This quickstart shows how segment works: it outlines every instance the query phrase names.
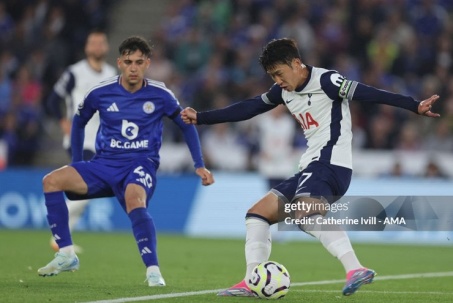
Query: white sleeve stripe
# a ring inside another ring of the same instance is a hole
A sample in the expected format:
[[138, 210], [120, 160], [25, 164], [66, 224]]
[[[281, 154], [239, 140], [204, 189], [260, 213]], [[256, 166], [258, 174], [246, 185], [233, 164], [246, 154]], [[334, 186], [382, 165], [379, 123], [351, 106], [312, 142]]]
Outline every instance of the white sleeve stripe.
[[267, 93], [263, 93], [261, 96], [261, 98], [266, 104], [273, 105], [273, 104], [268, 98], [266, 94]]
[[164, 82], [162, 82], [154, 80], [149, 79], [145, 79], [149, 85], [160, 88], [161, 89], [169, 93], [174, 99], [178, 101], [178, 105], [179, 103], [179, 102], [174, 94], [171, 90], [167, 88]]
[[89, 90], [85, 95], [85, 97], [92, 91], [98, 88], [103, 87], [109, 85], [118, 81], [119, 77], [120, 76], [116, 76], [118, 75], [111, 77], [104, 80], [97, 85], [96, 85]]
[[353, 81], [350, 87], [346, 96], [346, 99], [351, 100], [352, 100], [352, 99], [354, 95], [355, 90], [358, 84], [358, 82], [354, 81]]

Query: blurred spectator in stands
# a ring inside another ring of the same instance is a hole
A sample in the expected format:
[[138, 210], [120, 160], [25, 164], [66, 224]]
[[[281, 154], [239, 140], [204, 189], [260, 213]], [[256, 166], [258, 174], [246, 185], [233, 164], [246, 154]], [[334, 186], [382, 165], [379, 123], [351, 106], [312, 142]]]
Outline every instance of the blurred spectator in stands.
[[[359, 62], [364, 63], [368, 61], [367, 55], [367, 51], [366, 47], [372, 39], [373, 35], [374, 25], [372, 19], [366, 13], [359, 9], [360, 13], [354, 13], [354, 8], [350, 13], [356, 17], [351, 18], [349, 31], [352, 35], [349, 46], [348, 51], [351, 55], [358, 59]], [[359, 1], [359, 6], [371, 2], [365, 1]]]
[[295, 151], [294, 145], [295, 141], [296, 126], [293, 119], [288, 113], [285, 106], [281, 105], [251, 121], [254, 121], [258, 131], [258, 142], [259, 148], [257, 166], [257, 170], [267, 179], [269, 189], [286, 180], [287, 176], [294, 174], [297, 170], [300, 153]]
[[400, 151], [417, 151], [421, 149], [421, 141], [419, 131], [420, 133], [418, 126], [411, 122], [410, 123], [406, 123], [403, 127], [397, 139], [396, 144], [396, 149]]
[[[451, 131], [453, 131], [453, 93], [446, 98], [444, 108], [445, 108], [444, 112], [445, 112], [443, 120], [447, 123], [450, 130]], [[453, 80], [452, 78], [451, 84], [453, 85]]]
[[220, 32], [225, 28], [229, 13], [228, 12], [228, 5], [227, 1], [199, 1], [197, 8], [197, 13], [196, 18], [193, 25], [198, 28], [202, 31], [203, 36], [211, 36], [218, 32]]
[[353, 134], [352, 143], [352, 148], [357, 150], [365, 147], [367, 139], [367, 136], [364, 127], [365, 123], [364, 118], [360, 113], [360, 110], [357, 104], [358, 103], [351, 102], [349, 106], [351, 115], [352, 130]]
[[14, 29], [14, 21], [11, 16], [6, 9], [6, 3], [2, 1], [0, 4], [0, 45], [4, 43], [9, 42], [12, 36]]
[[400, 50], [398, 55], [393, 62], [391, 73], [402, 78], [408, 91], [408, 94], [418, 95], [420, 91], [419, 76], [418, 76], [421, 72], [421, 60], [420, 56], [418, 52], [418, 45], [419, 41], [414, 37], [409, 39], [403, 44], [400, 45]]
[[49, 0], [39, 0], [35, 1], [37, 2], [34, 7], [34, 21], [36, 28], [36, 30], [38, 34], [38, 30], [42, 29], [43, 26], [45, 22], [45, 20], [51, 5]]
[[6, 50], [0, 50], [0, 73], [1, 73], [6, 77], [11, 77], [18, 67], [19, 65], [19, 61], [17, 57], [8, 49], [4, 49]]
[[239, 144], [240, 140], [237, 132], [233, 131], [232, 126], [226, 122], [221, 124], [217, 124], [205, 130], [201, 136], [202, 146], [206, 164], [213, 169], [218, 169], [226, 171], [242, 171], [246, 170], [248, 166], [247, 149], [243, 146]]
[[222, 90], [221, 81], [222, 77], [217, 77], [214, 75], [210, 78], [207, 73], [203, 79], [197, 79], [198, 84], [196, 87], [196, 91], [194, 92], [192, 106], [198, 106], [204, 110], [211, 109], [216, 106], [215, 102], [225, 102], [223, 101], [216, 100], [221, 92], [222, 94]]
[[[240, 136], [238, 132], [233, 129], [233, 125], [229, 123], [222, 123], [206, 129], [202, 129], [200, 134], [205, 162], [213, 169], [218, 169], [230, 171], [241, 171], [248, 170], [249, 166], [249, 162], [248, 151], [245, 144], [242, 144], [243, 140]], [[225, 95], [220, 94], [213, 98], [213, 108], [221, 108], [228, 104], [229, 100]]]
[[[0, 120], [3, 120], [3, 118], [9, 110], [11, 106], [12, 96], [12, 81], [10, 80], [8, 75], [0, 70]], [[0, 133], [1, 131], [2, 127], [0, 125]]]
[[249, 18], [245, 12], [239, 11], [232, 16], [228, 27], [226, 32], [229, 42], [235, 47], [237, 52], [237, 48], [241, 48], [246, 45], [248, 39], [247, 37], [247, 33]]
[[187, 32], [195, 17], [196, 16], [197, 8], [193, 0], [181, 0], [179, 1], [173, 1], [168, 3], [168, 6], [160, 28], [163, 30], [163, 35], [170, 46], [170, 50], [177, 46], [181, 41], [187, 34]]
[[413, 42], [414, 38], [416, 38], [415, 32], [413, 26], [412, 28], [404, 18], [404, 12], [398, 8], [390, 8], [385, 20], [384, 25], [387, 29], [389, 33], [389, 36], [391, 40], [399, 49], [403, 46], [409, 43]]
[[453, 44], [451, 38], [453, 34], [453, 29], [448, 32], [443, 33], [438, 39], [437, 43], [436, 62], [436, 67], [434, 73], [435, 75], [442, 83], [447, 84], [449, 79], [448, 78], [452, 76], [450, 72], [453, 66]]
[[146, 71], [146, 77], [155, 80], [163, 82], [167, 84], [170, 80], [175, 72], [175, 67], [172, 61], [167, 58], [161, 45], [156, 45], [153, 49], [151, 68]]
[[2, 132], [0, 138], [2, 142], [6, 143], [6, 156], [7, 162], [4, 166], [8, 166], [14, 163], [14, 158], [18, 147], [19, 141], [18, 137], [16, 133], [17, 127], [17, 120], [15, 115], [13, 112], [9, 112], [2, 118]]
[[209, 41], [203, 37], [200, 31], [196, 28], [190, 28], [186, 34], [182, 39], [182, 42], [178, 44], [176, 48], [175, 59], [176, 65], [179, 71], [180, 72], [186, 75], [189, 75], [198, 71], [202, 67], [206, 64], [207, 60], [211, 54], [211, 46]]
[[315, 34], [312, 26], [308, 22], [306, 14], [307, 14], [307, 5], [302, 2], [298, 4], [295, 4], [285, 17], [278, 33], [278, 37], [285, 37], [292, 38], [297, 41], [298, 45], [302, 58], [311, 53], [313, 49], [316, 44]]
[[258, 18], [257, 23], [252, 25], [252, 27], [259, 25], [263, 29], [264, 33], [262, 37], [264, 43], [273, 39], [278, 38], [279, 26], [280, 26], [279, 21], [279, 17], [275, 11], [272, 7], [266, 7], [260, 11]]
[[395, 159], [395, 160], [390, 170], [390, 171], [380, 174], [380, 178], [381, 177], [387, 178], [386, 177], [405, 178], [412, 177], [411, 175], [406, 172], [405, 171], [401, 162], [399, 159]]
[[104, 6], [103, 5], [104, 0], [85, 0], [84, 2], [85, 8], [85, 12], [88, 17], [88, 27], [90, 28], [101, 29], [106, 28], [108, 20], [108, 11], [106, 11]]
[[41, 110], [42, 87], [39, 81], [31, 76], [30, 72], [27, 66], [23, 65], [19, 69], [15, 78], [13, 86], [14, 90], [13, 95], [13, 109], [17, 117], [17, 122], [16, 129], [18, 137], [17, 147], [15, 152], [12, 156], [12, 165], [32, 165], [39, 145]]
[[448, 177], [442, 170], [438, 164], [433, 160], [430, 160], [427, 164], [424, 171], [423, 176], [425, 178], [436, 178], [447, 179]]
[[343, 52], [336, 55], [334, 59], [333, 65], [333, 69], [339, 72], [343, 75], [348, 79], [354, 80], [358, 81], [358, 79], [361, 79], [360, 66], [359, 66], [357, 61], [349, 55], [347, 53]]
[[333, 61], [332, 50], [339, 53], [348, 50], [349, 37], [345, 22], [344, 15], [340, 7], [336, 6], [330, 6], [324, 13], [316, 31], [317, 45], [317, 51], [320, 51], [321, 56], [326, 66], [332, 66]]
[[398, 44], [394, 42], [391, 38], [391, 34], [390, 29], [384, 26], [382, 26], [377, 30], [376, 34], [370, 42], [367, 48], [369, 60], [373, 62], [378, 62], [384, 71], [389, 71], [398, 55], [399, 49]]
[[432, 72], [434, 67], [435, 67], [436, 41], [438, 37], [448, 25], [449, 16], [446, 10], [434, 0], [420, 0], [410, 11], [411, 21], [420, 43], [418, 49], [421, 59], [423, 73], [428, 73]]
[[435, 129], [434, 134], [430, 135], [424, 140], [422, 145], [424, 150], [436, 152], [440, 152], [453, 153], [453, 134], [451, 129], [446, 119], [442, 120], [438, 120]]
[[393, 138], [391, 137], [392, 127], [393, 121], [390, 121], [389, 118], [381, 114], [379, 114], [371, 118], [367, 132], [365, 148], [370, 149], [378, 149], [387, 150], [392, 149], [393, 145], [392, 146]]
[[43, 78], [45, 69], [46, 68], [45, 59], [45, 54], [44, 54], [42, 49], [40, 48], [34, 48], [29, 54], [29, 55], [26, 61], [24, 62], [28, 69], [32, 78], [37, 80], [37, 81], [41, 82], [40, 80]]

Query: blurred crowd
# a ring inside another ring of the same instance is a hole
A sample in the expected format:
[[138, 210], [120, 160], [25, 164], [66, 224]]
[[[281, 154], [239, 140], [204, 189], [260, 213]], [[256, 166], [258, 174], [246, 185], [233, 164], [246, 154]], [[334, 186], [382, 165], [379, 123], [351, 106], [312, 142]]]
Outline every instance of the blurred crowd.
[[52, 87], [66, 66], [73, 63], [83, 56], [83, 48], [87, 34], [92, 28], [106, 29], [108, 18], [108, 8], [116, 1], [98, 0], [1, 0], [0, 5], [0, 168], [7, 166], [28, 166], [33, 164], [38, 150], [45, 147], [40, 145], [42, 132], [42, 121], [48, 117], [48, 112], [45, 101]]
[[[148, 75], [167, 83], [177, 94], [183, 104], [201, 110], [223, 107], [235, 101], [261, 94], [271, 87], [272, 82], [259, 66], [258, 59], [262, 47], [272, 38], [293, 37], [298, 43], [304, 63], [338, 71], [347, 77], [375, 87], [408, 95], [420, 100], [437, 93], [442, 97], [433, 110], [442, 114], [441, 120], [421, 119], [412, 113], [393, 107], [351, 102], [355, 149], [411, 151], [438, 151], [453, 153], [453, 1], [434, 0], [335, 0], [301, 1], [279, 0], [195, 1], [181, 0], [169, 6], [160, 28], [152, 34], [151, 39], [156, 47], [153, 65]], [[205, 155], [211, 167], [230, 170], [247, 169], [254, 170], [262, 168], [262, 161], [269, 160], [277, 147], [291, 142], [298, 159], [306, 144], [301, 130], [291, 132], [292, 138], [288, 138], [284, 127], [271, 136], [272, 127], [265, 128], [267, 123], [278, 127], [269, 115], [260, 119], [254, 119], [246, 123], [200, 128]], [[280, 152], [277, 159], [292, 159], [288, 149], [286, 156]], [[285, 111], [279, 119], [290, 119]], [[174, 141], [178, 138], [166, 136]], [[293, 122], [293, 128], [300, 128]]]
[[[436, 93], [442, 97], [432, 110], [442, 115], [441, 119], [421, 119], [412, 113], [392, 107], [351, 102], [351, 113], [353, 118], [354, 148], [360, 150], [437, 151], [453, 153], [453, 0], [319, 0], [315, 1], [295, 0], [179, 0], [166, 2], [166, 11], [158, 28], [150, 30], [149, 37], [155, 48], [148, 77], [165, 82], [176, 94], [182, 105], [204, 110], [222, 107], [237, 101], [258, 95], [268, 90], [273, 83], [259, 66], [258, 59], [262, 47], [272, 38], [293, 37], [299, 45], [303, 62], [307, 64], [337, 70], [348, 78], [379, 88], [413, 96], [420, 101]], [[11, 151], [10, 165], [29, 164], [33, 162], [33, 153], [39, 146], [39, 122], [45, 114], [44, 96], [64, 67], [79, 57], [88, 28], [107, 26], [108, 8], [113, 1], [91, 0], [79, 1], [15, 0], [0, 2], [0, 137]], [[277, 110], [261, 118], [235, 124], [227, 124], [199, 128], [206, 160], [210, 168], [228, 170], [261, 170], [267, 160], [298, 159], [306, 144], [299, 126], [283, 111]], [[182, 139], [180, 133], [169, 122], [164, 135], [165, 144], [178, 144]], [[280, 127], [268, 127], [272, 122]], [[278, 124], [271, 119], [282, 119]]]

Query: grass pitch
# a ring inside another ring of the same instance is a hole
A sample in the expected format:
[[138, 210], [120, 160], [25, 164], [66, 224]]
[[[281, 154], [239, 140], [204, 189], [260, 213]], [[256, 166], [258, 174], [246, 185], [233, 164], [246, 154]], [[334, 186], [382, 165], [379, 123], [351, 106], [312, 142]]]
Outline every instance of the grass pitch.
[[[145, 282], [145, 270], [131, 233], [74, 233], [74, 241], [85, 249], [84, 253], [79, 255], [81, 266], [79, 271], [72, 273], [62, 273], [55, 277], [38, 277], [36, 270], [52, 260], [53, 254], [48, 244], [50, 231], [20, 231], [0, 230], [0, 302], [92, 302], [102, 300], [106, 302], [224, 302], [258, 302], [256, 298], [223, 298], [215, 296], [216, 290], [228, 287], [240, 280], [244, 273], [244, 240], [202, 239], [168, 235], [159, 235], [158, 248], [161, 268], [168, 287], [149, 288]], [[355, 251], [363, 264], [377, 271], [378, 277], [373, 284], [362, 287], [359, 292], [350, 297], [344, 297], [341, 293], [345, 275], [339, 262], [330, 256], [318, 242], [288, 242], [274, 243], [271, 259], [283, 263], [290, 272], [293, 284], [287, 296], [278, 302], [359, 302], [363, 303], [394, 302], [453, 302], [453, 246], [412, 246], [365, 244], [354, 244]], [[433, 273], [428, 275], [420, 273]]]

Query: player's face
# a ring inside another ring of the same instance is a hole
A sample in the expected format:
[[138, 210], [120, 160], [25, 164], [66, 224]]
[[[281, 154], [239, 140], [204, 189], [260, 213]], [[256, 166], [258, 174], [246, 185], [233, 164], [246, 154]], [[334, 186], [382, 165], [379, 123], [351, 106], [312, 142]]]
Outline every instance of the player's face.
[[126, 54], [124, 54], [117, 60], [118, 66], [121, 72], [122, 78], [122, 85], [129, 91], [135, 91], [141, 88], [143, 81], [145, 72], [148, 68], [150, 64], [150, 58], [146, 57], [141, 51], [137, 50], [137, 51]]
[[85, 47], [85, 52], [86, 56], [92, 58], [96, 60], [104, 60], [109, 50], [109, 47], [106, 35], [101, 33], [91, 33], [87, 39], [87, 41]]
[[271, 70], [266, 71], [273, 80], [278, 85], [283, 89], [287, 91], [293, 91], [302, 84], [304, 79], [301, 78], [301, 61], [296, 59], [292, 61], [291, 65], [283, 64], [278, 64]]

